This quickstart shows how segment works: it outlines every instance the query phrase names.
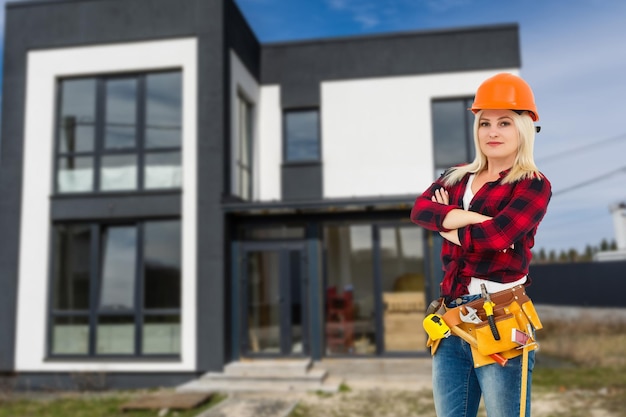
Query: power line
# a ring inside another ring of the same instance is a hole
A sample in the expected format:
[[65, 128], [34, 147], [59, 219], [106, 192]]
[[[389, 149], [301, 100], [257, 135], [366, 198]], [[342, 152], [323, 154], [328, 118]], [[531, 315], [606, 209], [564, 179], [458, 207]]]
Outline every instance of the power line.
[[557, 159], [564, 156], [569, 154], [576, 153], [586, 150], [590, 148], [595, 148], [606, 143], [616, 141], [622, 139], [626, 139], [626, 132], [617, 136], [612, 137], [602, 140], [593, 142], [593, 143], [562, 151], [538, 158], [535, 159], [536, 162], [540, 162], [549, 159]]
[[626, 166], [617, 169], [609, 172], [602, 175], [574, 185], [565, 188], [557, 191], [553, 192], [552, 196], [555, 196], [563, 194], [592, 184], [606, 179], [614, 175], [619, 173], [626, 172]]

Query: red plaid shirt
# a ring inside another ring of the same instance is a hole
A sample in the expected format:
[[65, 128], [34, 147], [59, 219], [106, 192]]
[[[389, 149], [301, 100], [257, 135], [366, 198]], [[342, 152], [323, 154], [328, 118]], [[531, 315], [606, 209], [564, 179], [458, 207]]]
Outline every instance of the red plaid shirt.
[[[472, 277], [503, 283], [513, 282], [528, 274], [531, 252], [537, 227], [544, 216], [551, 196], [551, 185], [547, 178], [520, 181], [501, 185], [501, 180], [509, 171], [502, 171], [498, 180], [487, 183], [475, 194], [468, 209], [494, 218], [483, 223], [470, 225], [457, 229], [461, 247], [444, 239], [441, 255], [445, 275], [441, 285], [441, 295], [450, 300], [467, 293], [467, 287]], [[420, 196], [416, 200], [411, 213], [411, 221], [429, 230], [436, 231], [449, 231], [441, 225], [448, 212], [456, 208], [463, 208], [463, 199], [469, 174], [458, 183], [447, 187], [443, 186], [443, 175]], [[430, 201], [435, 190], [445, 187], [449, 194], [449, 206]]]

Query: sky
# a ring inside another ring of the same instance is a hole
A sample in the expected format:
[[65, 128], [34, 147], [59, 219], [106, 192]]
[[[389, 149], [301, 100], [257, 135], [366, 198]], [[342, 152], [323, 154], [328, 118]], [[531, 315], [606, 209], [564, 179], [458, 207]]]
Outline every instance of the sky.
[[[533, 87], [542, 129], [535, 142], [535, 162], [552, 183], [553, 196], [536, 238], [536, 249], [554, 250], [558, 252], [572, 248], [582, 251], [586, 245], [598, 246], [603, 239], [613, 241], [615, 234], [609, 206], [626, 200], [626, 122], [626, 60], [626, 2], [611, 2], [603, 0], [528, 0], [521, 2], [494, 0], [235, 0], [260, 41], [264, 43], [311, 39], [514, 23], [519, 25], [522, 63], [519, 74]], [[7, 0], [0, 0], [2, 29], [4, 34], [4, 6]]]

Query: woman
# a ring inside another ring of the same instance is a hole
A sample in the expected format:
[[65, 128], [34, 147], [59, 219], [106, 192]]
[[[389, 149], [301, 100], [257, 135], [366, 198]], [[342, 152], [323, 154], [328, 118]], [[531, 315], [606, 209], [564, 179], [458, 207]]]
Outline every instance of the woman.
[[[500, 73], [484, 81], [478, 89], [471, 110], [475, 114], [474, 133], [476, 156], [472, 163], [450, 168], [416, 200], [410, 216], [413, 222], [427, 229], [439, 232], [444, 239], [441, 254], [445, 273], [440, 290], [447, 308], [457, 307], [481, 297], [481, 284], [484, 284], [488, 293], [494, 293], [521, 285], [530, 285], [528, 271], [536, 230], [546, 211], [551, 194], [551, 185], [545, 176], [539, 172], [533, 160], [533, 146], [537, 129], [533, 123], [539, 119], [532, 91], [526, 82], [514, 74]], [[482, 394], [489, 417], [530, 416], [530, 397], [529, 388], [525, 404], [521, 406], [522, 359], [518, 356], [510, 359], [504, 368], [496, 364], [476, 367], [469, 344], [455, 335], [441, 340], [433, 357], [433, 389], [438, 417], [461, 417], [476, 416]], [[528, 354], [528, 382], [534, 362], [534, 350]]]

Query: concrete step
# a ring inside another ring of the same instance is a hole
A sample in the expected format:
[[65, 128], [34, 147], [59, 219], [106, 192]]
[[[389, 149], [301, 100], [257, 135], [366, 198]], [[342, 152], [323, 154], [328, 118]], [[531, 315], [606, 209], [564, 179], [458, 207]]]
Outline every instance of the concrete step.
[[275, 370], [274, 373], [250, 374], [245, 373], [239, 374], [222, 373], [214, 372], [209, 372], [203, 375], [200, 379], [205, 379], [229, 381], [242, 381], [246, 380], [265, 381], [321, 381], [327, 376], [327, 371], [322, 369], [317, 369], [315, 370], [310, 370], [306, 373], [300, 374], [293, 374], [283, 373]]
[[311, 359], [303, 359], [301, 360], [269, 360], [247, 361], [238, 361], [227, 364], [224, 369], [224, 374], [235, 376], [260, 376], [287, 375], [295, 376], [306, 375], [312, 365]]
[[209, 372], [197, 379], [177, 387], [177, 392], [284, 392], [295, 391], [300, 392], [311, 391], [338, 392], [339, 388], [343, 381], [342, 377], [329, 377], [327, 371], [323, 369], [311, 369], [311, 361], [288, 361], [282, 360], [270, 361], [246, 361], [230, 363], [225, 368], [224, 373]]
[[399, 377], [404, 376], [413, 377], [414, 375], [423, 373], [430, 375], [432, 367], [432, 361], [430, 356], [413, 358], [325, 358], [321, 361], [316, 361], [311, 369], [316, 370], [322, 369], [327, 371], [332, 375], [336, 375], [352, 379], [360, 377], [370, 377], [379, 378], [388, 376]]
[[175, 390], [178, 392], [276, 392], [304, 392], [311, 391], [338, 392], [341, 384], [343, 380], [337, 378], [327, 381], [288, 381], [290, 380], [276, 381], [242, 380], [233, 381], [223, 380], [217, 380], [201, 378], [180, 386]]

